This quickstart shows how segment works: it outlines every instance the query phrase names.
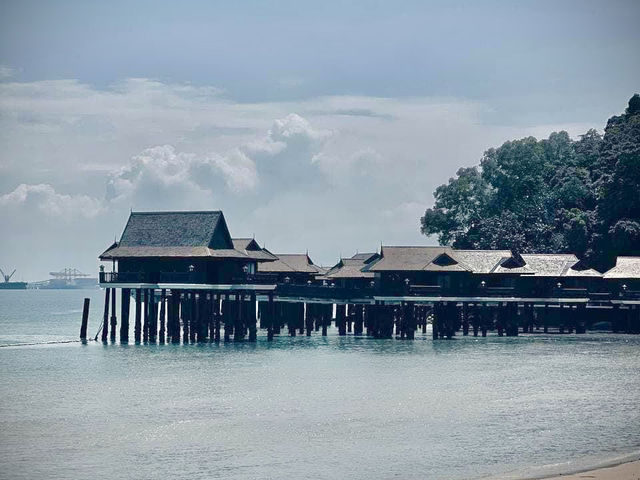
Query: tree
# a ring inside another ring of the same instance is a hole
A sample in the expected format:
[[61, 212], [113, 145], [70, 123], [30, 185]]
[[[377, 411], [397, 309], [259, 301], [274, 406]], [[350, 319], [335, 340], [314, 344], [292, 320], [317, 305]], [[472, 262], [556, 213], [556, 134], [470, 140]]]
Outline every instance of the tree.
[[583, 256], [602, 269], [609, 268], [615, 256], [623, 254], [640, 255], [640, 95], [636, 94], [631, 99], [625, 113], [608, 120], [604, 136], [591, 129], [574, 142], [566, 132], [554, 132], [546, 139], [539, 141], [532, 137], [506, 142], [500, 147], [487, 150], [480, 161], [480, 166], [460, 169], [455, 177], [436, 189], [434, 207], [427, 209], [421, 220], [421, 232], [427, 235], [437, 235], [440, 243], [460, 248], [507, 248], [522, 252], [570, 252]]

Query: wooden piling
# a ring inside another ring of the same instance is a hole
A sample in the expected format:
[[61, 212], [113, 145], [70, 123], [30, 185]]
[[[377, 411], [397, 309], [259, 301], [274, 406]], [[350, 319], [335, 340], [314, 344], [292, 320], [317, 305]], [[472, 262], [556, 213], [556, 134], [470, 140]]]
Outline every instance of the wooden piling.
[[110, 301], [110, 289], [106, 287], [105, 292], [104, 308], [103, 317], [103, 322], [101, 338], [102, 342], [107, 342], [108, 338], [109, 313]]
[[87, 332], [89, 312], [90, 302], [90, 298], [84, 298], [82, 318], [81, 324], [80, 335], [80, 339], [85, 342], [87, 338]]
[[141, 340], [141, 332], [142, 328], [141, 321], [141, 305], [142, 301], [141, 296], [141, 290], [136, 288], [135, 293], [135, 314], [134, 335], [134, 339], [138, 344]]
[[243, 341], [245, 336], [245, 329], [243, 319], [243, 312], [244, 294], [238, 293], [236, 295], [235, 305], [236, 311], [234, 327], [234, 341]]
[[266, 320], [267, 330], [267, 337], [268, 341], [273, 341], [274, 334], [275, 312], [275, 305], [274, 298], [273, 294], [269, 294], [268, 297], [267, 306], [265, 309]]
[[251, 343], [257, 341], [257, 333], [256, 302], [256, 294], [254, 290], [250, 294], [250, 298], [248, 306], [248, 335], [248, 339]]
[[150, 314], [149, 307], [150, 300], [149, 289], [144, 289], [143, 292], [144, 298], [143, 321], [143, 342], [148, 342], [149, 338], [149, 318]]
[[165, 341], [166, 316], [166, 289], [162, 289], [161, 291], [159, 315], [160, 317], [159, 338], [159, 342], [164, 345]]
[[182, 340], [184, 344], [188, 344], [190, 336], [189, 323], [190, 308], [189, 299], [189, 295], [187, 291], [182, 291], [179, 298], [180, 310], [180, 319], [182, 327]]
[[170, 290], [170, 296], [168, 300], [168, 323], [167, 327], [168, 331], [168, 335], [172, 344], [180, 344], [180, 290]]
[[195, 291], [190, 291], [189, 296], [189, 339], [190, 343], [195, 343], [199, 332], [199, 316], [197, 298]]
[[220, 310], [221, 296], [216, 295], [214, 305], [214, 329], [215, 327], [214, 336], [214, 341], [219, 344], [221, 337], [221, 312]]
[[157, 323], [158, 311], [157, 304], [155, 300], [155, 290], [150, 288], [149, 295], [149, 326], [148, 339], [150, 343], [155, 343], [157, 338]]
[[120, 337], [120, 341], [124, 343], [128, 342], [129, 338], [129, 327], [130, 305], [131, 296], [130, 293], [130, 289], [124, 287], [121, 291], [121, 314]]
[[111, 324], [110, 338], [111, 342], [116, 342], [116, 329], [117, 325], [116, 306], [116, 289], [112, 289], [111, 296], [111, 309], [110, 326]]

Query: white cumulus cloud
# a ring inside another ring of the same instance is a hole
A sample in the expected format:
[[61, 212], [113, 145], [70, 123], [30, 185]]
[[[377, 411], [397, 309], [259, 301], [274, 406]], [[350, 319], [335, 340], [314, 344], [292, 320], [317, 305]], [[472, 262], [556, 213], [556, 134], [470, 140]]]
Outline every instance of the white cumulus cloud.
[[75, 194], [71, 195], [58, 193], [50, 184], [20, 184], [12, 191], [0, 196], [0, 206], [7, 209], [18, 208], [35, 209], [47, 215], [64, 220], [70, 220], [78, 217], [93, 218], [105, 209], [103, 203], [98, 199], [85, 195]]

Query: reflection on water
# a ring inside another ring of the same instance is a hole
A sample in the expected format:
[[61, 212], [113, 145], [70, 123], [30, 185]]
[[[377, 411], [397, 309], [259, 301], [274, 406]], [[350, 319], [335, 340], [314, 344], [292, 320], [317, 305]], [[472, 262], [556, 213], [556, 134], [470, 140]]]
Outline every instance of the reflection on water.
[[[269, 344], [262, 336], [256, 344], [184, 345], [105, 345], [99, 343], [1, 348], [2, 383], [0, 400], [0, 478], [83, 478], [107, 475], [116, 479], [151, 478], [313, 478], [318, 479], [355, 478], [479, 478], [484, 476], [543, 474], [640, 448], [639, 377], [640, 337], [602, 334], [473, 338], [433, 342], [426, 335], [410, 341], [339, 337], [332, 333], [329, 337], [282, 337]], [[100, 325], [100, 291], [26, 292], [0, 292], [0, 343], [77, 338], [82, 296], [92, 297], [90, 334]]]

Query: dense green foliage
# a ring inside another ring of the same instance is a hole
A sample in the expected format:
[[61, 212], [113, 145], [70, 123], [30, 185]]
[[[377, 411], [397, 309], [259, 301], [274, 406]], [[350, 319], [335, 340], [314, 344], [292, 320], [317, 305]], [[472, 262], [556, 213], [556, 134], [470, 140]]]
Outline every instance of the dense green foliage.
[[575, 141], [564, 131], [551, 134], [548, 139], [538, 140], [532, 137], [511, 141], [485, 152], [478, 167], [458, 169], [457, 176], [435, 190], [435, 207], [427, 209], [421, 220], [421, 232], [427, 235], [436, 234], [440, 243], [468, 249], [511, 249], [517, 252], [557, 253], [575, 253], [599, 269], [609, 268], [617, 255], [640, 255], [640, 94], [632, 97], [624, 114], [609, 119], [603, 136], [592, 129]]

